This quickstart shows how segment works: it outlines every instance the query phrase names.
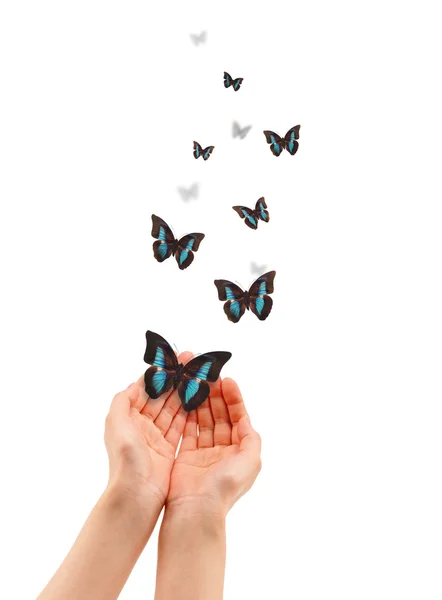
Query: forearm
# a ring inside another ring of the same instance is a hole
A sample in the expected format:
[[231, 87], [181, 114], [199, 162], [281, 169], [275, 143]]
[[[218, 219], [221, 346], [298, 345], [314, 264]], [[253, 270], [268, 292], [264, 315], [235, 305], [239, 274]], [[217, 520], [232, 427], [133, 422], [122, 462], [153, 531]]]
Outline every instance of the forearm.
[[54, 576], [40, 595], [38, 600], [111, 600], [117, 598], [153, 530], [161, 509], [156, 499], [142, 501], [130, 497], [114, 486], [109, 486], [94, 508], [69, 553]]
[[159, 536], [158, 561], [155, 600], [174, 600], [178, 598], [182, 600], [222, 600], [223, 596], [226, 544], [225, 535], [225, 518], [201, 512], [198, 507], [182, 507], [166, 510]]

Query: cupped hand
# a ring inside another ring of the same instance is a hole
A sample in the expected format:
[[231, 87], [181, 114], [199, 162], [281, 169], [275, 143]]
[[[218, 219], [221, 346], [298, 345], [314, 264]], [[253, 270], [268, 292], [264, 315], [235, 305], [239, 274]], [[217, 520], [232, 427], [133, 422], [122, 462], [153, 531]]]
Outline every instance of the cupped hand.
[[259, 434], [253, 429], [237, 384], [231, 379], [226, 378], [211, 385], [211, 396], [195, 411], [188, 414], [180, 449], [173, 466], [167, 503], [168, 510], [178, 508], [183, 505], [194, 505], [196, 511], [203, 511], [218, 515], [225, 516], [236, 501], [251, 488], [261, 468], [261, 440]]
[[[105, 443], [109, 458], [109, 483], [114, 484], [130, 495], [142, 498], [153, 495], [158, 500], [158, 504], [161, 508], [166, 500], [169, 488], [170, 476], [177, 448], [186, 423], [186, 413], [182, 408], [177, 392], [173, 391], [153, 400], [148, 397], [144, 389], [144, 381], [143, 376], [138, 382], [134, 383], [114, 397], [106, 420], [105, 435]], [[185, 363], [193, 356], [188, 351], [179, 356], [179, 362]]]

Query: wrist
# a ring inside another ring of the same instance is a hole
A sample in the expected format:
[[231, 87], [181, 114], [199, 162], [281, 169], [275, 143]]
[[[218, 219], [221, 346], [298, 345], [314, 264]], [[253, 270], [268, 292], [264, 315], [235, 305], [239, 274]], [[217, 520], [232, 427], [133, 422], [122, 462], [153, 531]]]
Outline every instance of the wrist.
[[143, 523], [149, 527], [152, 522], [155, 524], [160, 514], [163, 507], [163, 503], [157, 494], [153, 491], [146, 488], [142, 490], [134, 490], [132, 486], [126, 484], [120, 480], [114, 481], [110, 480], [102, 496], [103, 503], [111, 510], [123, 515], [127, 514]]
[[163, 521], [163, 525], [182, 528], [186, 527], [192, 529], [198, 528], [213, 534], [225, 534], [226, 513], [217, 505], [208, 500], [197, 497], [189, 497], [184, 499], [177, 499], [166, 504]]

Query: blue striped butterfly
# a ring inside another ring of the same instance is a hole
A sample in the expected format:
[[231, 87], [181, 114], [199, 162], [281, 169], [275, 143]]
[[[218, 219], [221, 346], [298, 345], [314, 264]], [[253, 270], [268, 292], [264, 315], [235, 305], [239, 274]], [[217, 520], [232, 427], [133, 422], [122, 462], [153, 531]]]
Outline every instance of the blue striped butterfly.
[[300, 125], [297, 125], [289, 130], [283, 138], [274, 132], [267, 130], [263, 132], [266, 138], [267, 143], [270, 144], [270, 149], [275, 156], [279, 156], [284, 148], [293, 156], [297, 151], [300, 144], [296, 141], [299, 139], [299, 135]]
[[194, 151], [193, 154], [195, 158], [196, 159], [197, 159], [201, 156], [203, 157], [204, 161], [208, 160], [208, 159], [213, 151], [214, 150], [214, 146], [210, 146], [203, 149], [201, 145], [198, 142], [194, 141], [193, 144]]
[[224, 84], [225, 88], [233, 87], [234, 91], [238, 91], [243, 81], [243, 78], [238, 77], [240, 78], [233, 79], [228, 72], [224, 72]]
[[214, 382], [218, 379], [221, 369], [232, 356], [231, 352], [216, 351], [203, 354], [192, 359], [185, 365], [179, 364], [174, 351], [167, 341], [159, 335], [151, 331], [146, 331], [146, 349], [144, 357], [144, 361], [151, 366], [146, 371], [144, 375], [145, 391], [151, 399], [155, 399], [173, 389], [177, 389], [183, 407], [186, 412], [190, 412], [199, 406], [208, 398], [210, 391], [209, 382]]
[[233, 206], [232, 208], [237, 212], [240, 217], [244, 219], [245, 224], [252, 229], [257, 230], [259, 219], [265, 222], [269, 222], [269, 212], [266, 210], [267, 206], [264, 197], [261, 197], [256, 203], [254, 210], [243, 206]]
[[174, 255], [180, 269], [184, 270], [194, 261], [194, 253], [198, 250], [199, 246], [205, 235], [201, 233], [193, 233], [183, 236], [180, 240], [176, 239], [170, 228], [165, 221], [156, 215], [152, 215], [152, 236], [158, 240], [153, 243], [154, 256], [158, 262], [163, 262], [172, 255]]
[[272, 309], [273, 301], [269, 294], [273, 293], [274, 289], [274, 284], [275, 270], [262, 275], [253, 283], [248, 291], [243, 291], [239, 286], [228, 280], [215, 280], [214, 282], [217, 288], [219, 300], [226, 301], [224, 305], [224, 311], [230, 321], [237, 323], [242, 317], [246, 309], [251, 311], [262, 321], [268, 317]]

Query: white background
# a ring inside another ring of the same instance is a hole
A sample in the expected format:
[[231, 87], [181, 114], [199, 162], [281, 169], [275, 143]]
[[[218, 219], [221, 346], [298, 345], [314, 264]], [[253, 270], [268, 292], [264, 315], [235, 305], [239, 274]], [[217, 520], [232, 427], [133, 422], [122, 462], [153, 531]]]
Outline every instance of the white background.
[[[440, 599], [442, 595], [441, 378], [441, 158], [440, 29], [435, 2], [349, 2], [223, 3], [3, 0], [0, 11], [1, 284], [1, 573], [0, 596], [19, 600], [36, 596], [58, 566], [107, 481], [107, 459], [101, 437], [110, 399], [143, 372], [144, 332], [150, 327], [183, 351], [231, 350], [234, 356], [222, 372], [239, 380], [254, 425], [263, 436], [263, 470], [255, 486], [229, 515], [226, 598], [292, 598], [297, 600]], [[252, 280], [250, 260], [276, 270], [273, 314], [262, 324], [249, 312], [237, 326], [227, 322], [212, 279], [229, 278], [247, 286]], [[207, 233], [192, 267], [181, 273], [172, 259], [161, 265], [153, 260], [150, 213], [162, 216], [179, 236], [194, 230]], [[121, 596], [127, 600], [153, 597], [157, 535], [153, 536]], [[261, 131], [270, 128], [282, 134], [297, 123], [301, 124], [299, 154], [273, 157]], [[251, 205], [264, 194], [272, 220], [253, 233], [230, 208], [235, 203]], [[209, 161], [193, 160], [192, 140], [216, 147]], [[176, 190], [197, 181], [200, 187], [199, 199], [184, 204]], [[223, 70], [245, 78], [239, 93], [223, 88]], [[253, 128], [243, 141], [230, 137], [233, 120]], [[207, 44], [195, 47], [188, 34], [207, 30]]]

